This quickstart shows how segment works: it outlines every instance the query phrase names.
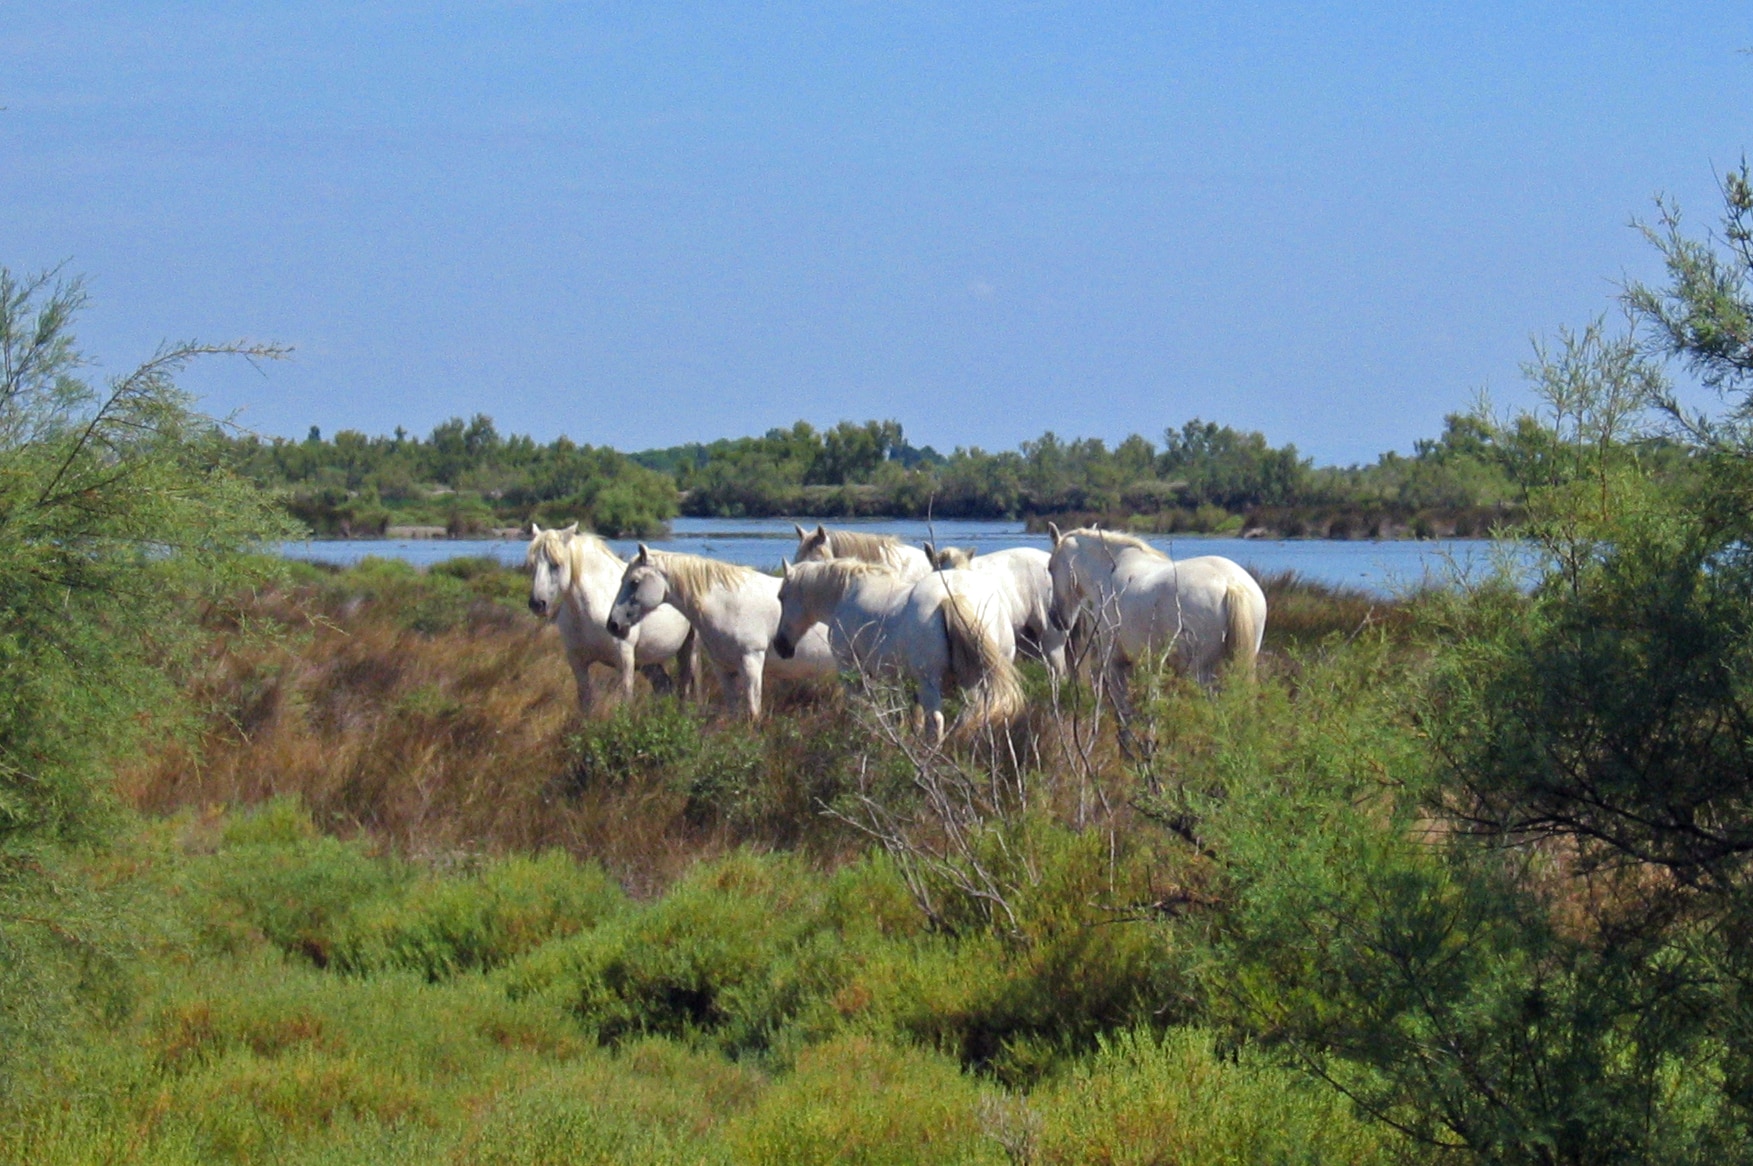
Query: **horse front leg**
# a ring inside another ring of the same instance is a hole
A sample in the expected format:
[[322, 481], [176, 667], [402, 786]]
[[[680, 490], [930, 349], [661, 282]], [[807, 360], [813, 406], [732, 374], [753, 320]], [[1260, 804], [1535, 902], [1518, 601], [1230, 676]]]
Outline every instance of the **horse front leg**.
[[741, 679], [749, 717], [753, 721], [759, 721], [761, 716], [765, 651], [746, 654], [743, 658], [741, 666]]
[[565, 654], [575, 680], [577, 705], [582, 716], [588, 717], [592, 712], [594, 695], [590, 675], [591, 658], [582, 650], [566, 647]]
[[630, 638], [617, 641], [622, 699], [624, 703], [632, 703], [635, 691], [636, 657], [636, 647]]

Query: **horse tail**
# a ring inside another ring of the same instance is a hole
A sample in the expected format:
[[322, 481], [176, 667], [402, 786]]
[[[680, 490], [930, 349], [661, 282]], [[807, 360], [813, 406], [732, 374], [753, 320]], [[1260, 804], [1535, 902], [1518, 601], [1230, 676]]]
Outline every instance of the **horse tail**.
[[1256, 619], [1250, 590], [1242, 580], [1233, 580], [1227, 585], [1225, 593], [1226, 624], [1223, 654], [1233, 668], [1238, 669], [1250, 678], [1254, 674], [1261, 629]]
[[964, 737], [983, 727], [1008, 722], [1021, 715], [1025, 706], [1025, 697], [1019, 673], [984, 626], [968, 609], [965, 599], [947, 592], [939, 609], [943, 618], [952, 676], [966, 694], [964, 709], [955, 726], [954, 736]]

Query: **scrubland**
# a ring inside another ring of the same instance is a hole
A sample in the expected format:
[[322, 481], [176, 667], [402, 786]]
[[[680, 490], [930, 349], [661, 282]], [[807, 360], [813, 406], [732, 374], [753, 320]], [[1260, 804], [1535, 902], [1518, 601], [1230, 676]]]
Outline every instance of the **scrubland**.
[[[653, 695], [581, 721], [553, 632], [522, 611], [523, 578], [484, 563], [458, 562], [427, 573], [373, 561], [344, 574], [303, 567], [279, 585], [208, 608], [209, 643], [183, 677], [204, 716], [180, 737], [121, 761], [118, 787], [134, 824], [77, 867], [105, 914], [66, 944], [84, 960], [81, 1020], [43, 1031], [6, 1073], [0, 1159], [36, 1162], [1389, 1162], [1424, 1153], [1391, 1127], [1358, 1116], [1344, 1096], [1245, 1036], [1214, 1001], [1211, 931], [1227, 891], [1178, 794], [1255, 715], [1295, 716], [1299, 700], [1339, 708], [1405, 648], [1406, 607], [1269, 579], [1276, 613], [1262, 681], [1209, 698], [1159, 678], [1148, 727], [1122, 741], [1087, 697], [1030, 671], [1035, 711], [1012, 735], [947, 762], [887, 733], [879, 701], [834, 687], [786, 691], [761, 726]], [[940, 820], [919, 812], [927, 780], [992, 782], [977, 819]], [[881, 846], [869, 806], [892, 809]]]

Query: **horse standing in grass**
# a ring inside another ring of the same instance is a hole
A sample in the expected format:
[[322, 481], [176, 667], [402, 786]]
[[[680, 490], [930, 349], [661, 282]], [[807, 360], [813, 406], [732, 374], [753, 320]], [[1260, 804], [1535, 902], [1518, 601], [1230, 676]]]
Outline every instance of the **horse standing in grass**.
[[1063, 677], [1066, 673], [1066, 633], [1053, 626], [1049, 616], [1052, 599], [1052, 583], [1049, 568], [1050, 554], [1035, 547], [1018, 547], [977, 555], [966, 549], [954, 547], [936, 548], [927, 541], [922, 548], [938, 569], [970, 570], [991, 576], [1006, 601], [1019, 650], [1044, 661], [1054, 676]]
[[669, 691], [672, 682], [661, 666], [672, 657], [677, 659], [679, 684], [685, 693], [692, 685], [694, 652], [692, 630], [686, 618], [672, 607], [655, 611], [635, 636], [617, 637], [607, 632], [606, 621], [624, 569], [624, 562], [596, 536], [579, 533], [576, 523], [566, 528], [544, 530], [533, 523], [525, 561], [533, 574], [528, 607], [538, 616], [555, 620], [575, 679], [580, 710], [588, 714], [594, 701], [589, 672], [592, 663], [608, 664], [619, 669], [623, 700], [633, 697], [635, 669], [644, 673], [657, 691]]
[[842, 559], [786, 565], [779, 594], [783, 613], [773, 647], [782, 657], [790, 654], [803, 637], [825, 624], [840, 665], [870, 674], [897, 674], [912, 680], [916, 687], [914, 727], [921, 730], [928, 719], [933, 740], [943, 740], [942, 694], [946, 681], [962, 687], [968, 696], [954, 732], [962, 735], [1015, 718], [1023, 710], [1024, 694], [1013, 663], [1014, 639], [1006, 605], [991, 580], [967, 571], [937, 572], [913, 582], [877, 564]]
[[754, 569], [694, 555], [651, 551], [642, 543], [636, 556], [627, 565], [619, 582], [606, 628], [615, 636], [633, 635], [657, 612], [678, 609], [692, 626], [700, 648], [719, 673], [727, 700], [742, 690], [751, 720], [760, 718], [764, 677], [796, 679], [837, 675], [838, 667], [824, 630], [800, 640], [796, 651], [777, 656], [768, 652], [780, 621], [779, 580]]
[[893, 536], [838, 529], [830, 530], [819, 524], [813, 532], [806, 532], [801, 526], [793, 523], [799, 542], [792, 560], [793, 564], [840, 559], [849, 559], [882, 565], [911, 582], [930, 574], [937, 566], [924, 551]]
[[1261, 645], [1267, 613], [1265, 595], [1250, 573], [1233, 561], [1217, 555], [1177, 561], [1133, 536], [1087, 528], [1062, 533], [1049, 523], [1054, 544], [1049, 567], [1053, 586], [1052, 623], [1063, 632], [1081, 617], [1092, 621], [1093, 645], [1104, 666], [1109, 687], [1123, 712], [1130, 708], [1126, 684], [1134, 664], [1165, 653], [1177, 668], [1209, 688], [1215, 685], [1220, 663], [1251, 675]]

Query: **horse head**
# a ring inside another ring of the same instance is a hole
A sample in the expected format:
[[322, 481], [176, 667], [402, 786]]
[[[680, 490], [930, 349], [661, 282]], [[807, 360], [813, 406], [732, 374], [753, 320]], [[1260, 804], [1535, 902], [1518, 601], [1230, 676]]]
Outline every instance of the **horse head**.
[[532, 521], [530, 543], [526, 552], [526, 565], [531, 571], [532, 579], [528, 605], [532, 612], [541, 618], [551, 618], [558, 613], [562, 600], [572, 583], [572, 560], [570, 545], [577, 530], [577, 522], [563, 529], [544, 530]]
[[794, 522], [794, 529], [798, 538], [798, 546], [792, 560], [793, 564], [811, 561], [826, 561], [833, 557], [829, 533], [823, 525], [819, 523], [813, 532], [807, 532], [799, 525]]
[[1084, 581], [1088, 573], [1080, 570], [1078, 561], [1080, 546], [1075, 536], [1062, 534], [1050, 524], [1053, 546], [1048, 567], [1052, 593], [1048, 608], [1048, 619], [1052, 628], [1059, 633], [1069, 633], [1085, 600]]
[[661, 568], [655, 563], [647, 546], [641, 543], [637, 554], [628, 564], [623, 574], [620, 586], [606, 622], [607, 631], [618, 638], [625, 638], [640, 621], [665, 602], [668, 592], [668, 580]]
[[[809, 617], [805, 603], [805, 589], [801, 582], [801, 572], [794, 571], [791, 563], [781, 561], [781, 585], [778, 595], [782, 612], [771, 646], [781, 659], [792, 659], [795, 654], [798, 642], [815, 620]], [[803, 533], [799, 527], [800, 539]]]

